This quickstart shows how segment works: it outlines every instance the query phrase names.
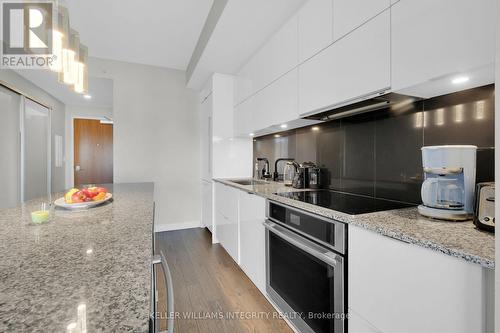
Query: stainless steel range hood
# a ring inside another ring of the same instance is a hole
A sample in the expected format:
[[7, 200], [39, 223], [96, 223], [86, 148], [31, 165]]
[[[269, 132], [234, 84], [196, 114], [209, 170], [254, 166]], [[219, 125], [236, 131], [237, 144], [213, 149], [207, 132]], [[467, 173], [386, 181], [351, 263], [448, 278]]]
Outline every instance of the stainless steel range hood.
[[346, 105], [335, 107], [333, 109], [309, 116], [303, 117], [307, 119], [326, 121], [343, 118], [355, 115], [374, 111], [388, 108], [403, 109], [422, 98], [394, 93], [387, 93], [387, 94], [374, 97], [361, 101]]

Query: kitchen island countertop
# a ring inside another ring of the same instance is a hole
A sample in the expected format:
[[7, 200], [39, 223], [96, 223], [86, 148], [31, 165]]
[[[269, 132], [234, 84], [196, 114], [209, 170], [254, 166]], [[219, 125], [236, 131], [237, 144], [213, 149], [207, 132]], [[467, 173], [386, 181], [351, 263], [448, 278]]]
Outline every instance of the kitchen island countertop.
[[395, 239], [420, 246], [462, 259], [491, 269], [495, 268], [495, 242], [493, 234], [476, 229], [472, 221], [460, 222], [450, 222], [431, 219], [419, 215], [416, 207], [399, 209], [356, 215], [351, 215], [315, 205], [276, 195], [276, 193], [295, 191], [305, 191], [284, 186], [283, 183], [271, 182], [259, 185], [240, 185], [228, 179], [213, 179], [215, 181], [259, 195], [265, 198], [329, 218], [349, 224], [364, 228]]
[[[153, 183], [140, 183], [136, 184], [115, 184], [106, 186], [113, 195], [113, 201], [88, 210], [78, 211], [69, 211], [51, 208], [50, 221], [40, 225], [31, 224], [30, 212], [39, 208], [41, 202], [49, 199], [33, 200], [14, 208], [0, 210], [0, 332], [69, 332], [76, 323], [78, 333], [85, 326], [87, 332], [148, 332], [149, 322], [150, 294], [153, 216]], [[52, 196], [51, 202], [64, 194], [57, 193]]]

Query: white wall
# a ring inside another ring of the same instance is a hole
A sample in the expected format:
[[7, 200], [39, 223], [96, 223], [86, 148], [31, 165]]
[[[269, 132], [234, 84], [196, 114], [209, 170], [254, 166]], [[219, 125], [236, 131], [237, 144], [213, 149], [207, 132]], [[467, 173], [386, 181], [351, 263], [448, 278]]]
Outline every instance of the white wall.
[[65, 130], [66, 131], [65, 138], [65, 158], [66, 162], [65, 179], [66, 188], [68, 189], [74, 186], [74, 146], [73, 141], [74, 137], [73, 128], [73, 118], [80, 118], [101, 119], [105, 117], [112, 118], [113, 114], [112, 108], [85, 107], [66, 105]]
[[114, 162], [114, 182], [140, 182], [151, 181], [155, 183], [156, 221], [156, 231], [185, 226], [200, 226], [200, 173], [199, 120], [197, 112], [197, 93], [185, 87], [185, 72], [157, 67], [91, 58], [90, 63], [91, 75], [113, 78]]
[[55, 158], [54, 135], [61, 135], [64, 142], [65, 130], [65, 105], [60, 101], [42, 89], [13, 71], [8, 69], [0, 69], [0, 80], [29, 96], [51, 107], [51, 121], [52, 163], [51, 178], [52, 192], [62, 191], [65, 187], [65, 169], [64, 164], [60, 167], [56, 167], [54, 162]]

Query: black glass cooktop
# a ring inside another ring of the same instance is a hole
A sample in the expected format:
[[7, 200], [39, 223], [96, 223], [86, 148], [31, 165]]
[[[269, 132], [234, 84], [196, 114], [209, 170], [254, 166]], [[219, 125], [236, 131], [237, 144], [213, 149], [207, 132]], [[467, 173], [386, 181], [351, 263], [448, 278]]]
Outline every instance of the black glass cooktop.
[[353, 215], [368, 213], [387, 210], [397, 209], [415, 206], [417, 205], [394, 201], [374, 198], [340, 192], [325, 190], [319, 190], [317, 191], [309, 191], [280, 193], [276, 193], [276, 195], [331, 209], [337, 211]]

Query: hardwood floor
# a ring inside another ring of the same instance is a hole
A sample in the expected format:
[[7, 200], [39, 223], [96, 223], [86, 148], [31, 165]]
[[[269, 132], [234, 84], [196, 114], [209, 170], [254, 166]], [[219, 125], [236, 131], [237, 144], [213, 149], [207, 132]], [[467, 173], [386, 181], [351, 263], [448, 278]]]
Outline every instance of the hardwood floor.
[[[256, 332], [260, 333], [270, 332], [274, 333], [287, 332], [293, 332], [283, 320], [279, 318], [273, 307], [220, 245], [211, 243], [211, 233], [206, 229], [197, 228], [184, 230], [156, 233], [156, 251], [163, 251], [169, 264], [173, 279], [175, 312], [181, 317], [175, 319], [174, 329], [175, 333], [208, 332], [221, 333]], [[159, 290], [160, 301], [165, 295], [165, 290]]]

